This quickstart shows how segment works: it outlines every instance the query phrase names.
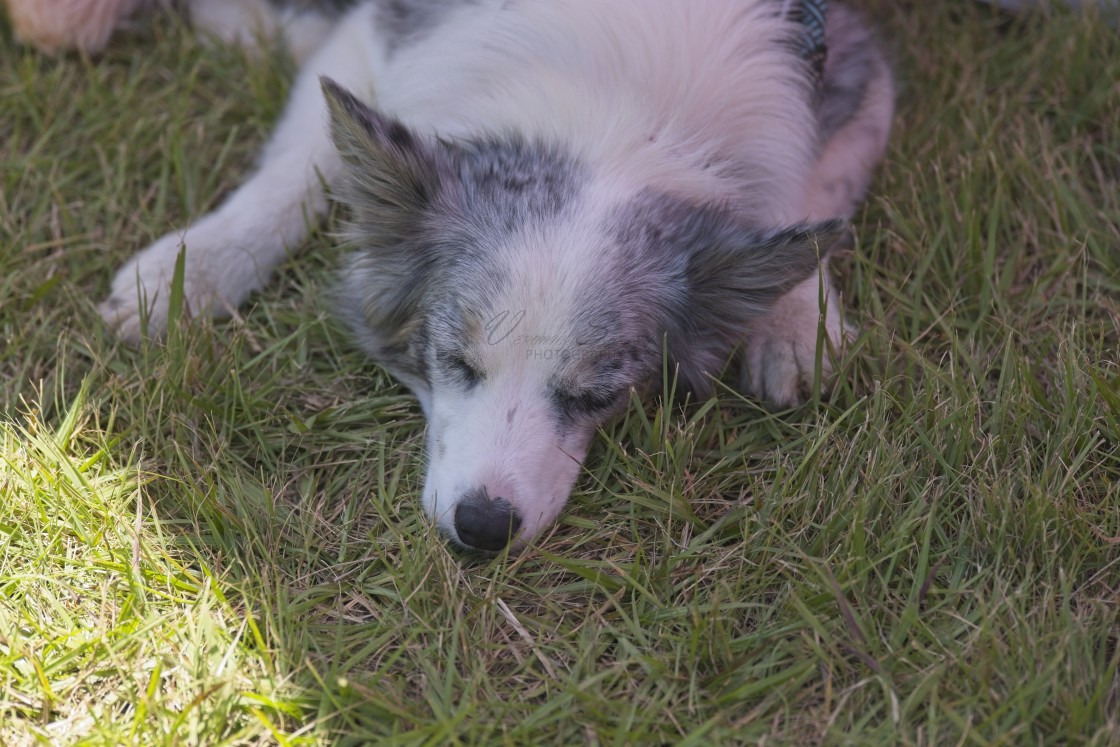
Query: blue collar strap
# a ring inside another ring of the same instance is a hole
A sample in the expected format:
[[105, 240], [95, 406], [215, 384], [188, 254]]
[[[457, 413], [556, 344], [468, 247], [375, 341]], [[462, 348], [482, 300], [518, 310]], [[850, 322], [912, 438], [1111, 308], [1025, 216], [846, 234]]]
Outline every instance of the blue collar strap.
[[825, 34], [825, 19], [827, 11], [827, 0], [783, 0], [783, 10], [790, 19], [801, 23], [803, 30], [798, 43], [799, 54], [805, 59], [816, 74], [819, 83], [822, 74], [826, 55]]

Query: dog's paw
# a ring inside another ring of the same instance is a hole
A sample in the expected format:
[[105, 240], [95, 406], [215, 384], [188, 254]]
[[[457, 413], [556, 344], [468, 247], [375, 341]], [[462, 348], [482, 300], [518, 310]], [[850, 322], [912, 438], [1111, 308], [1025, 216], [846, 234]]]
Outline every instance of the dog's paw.
[[180, 232], [164, 236], [131, 258], [115, 275], [108, 298], [99, 305], [98, 310], [108, 325], [123, 340], [136, 345], [145, 334], [159, 338], [167, 329], [173, 280], [178, 258], [183, 253], [184, 265], [182, 292], [182, 313], [193, 316], [212, 315], [216, 309], [220, 310], [220, 291], [208, 274], [205, 248], [192, 249], [192, 237], [185, 238]]
[[[763, 335], [749, 344], [742, 365], [742, 385], [744, 390], [775, 408], [782, 409], [798, 405], [812, 398], [814, 383], [817, 379], [817, 332], [815, 324], [810, 334], [776, 335]], [[833, 351], [839, 351], [847, 336], [846, 332], [836, 335], [828, 334], [821, 351], [819, 384], [824, 390], [834, 375]]]
[[[813, 397], [815, 384], [826, 390], [833, 377], [836, 360], [856, 330], [842, 322], [839, 305], [833, 295], [821, 306], [817, 278], [812, 278], [781, 299], [770, 314], [750, 327], [741, 363], [741, 383], [744, 391], [779, 409], [798, 405]], [[818, 348], [819, 352], [819, 375], [818, 379]]]

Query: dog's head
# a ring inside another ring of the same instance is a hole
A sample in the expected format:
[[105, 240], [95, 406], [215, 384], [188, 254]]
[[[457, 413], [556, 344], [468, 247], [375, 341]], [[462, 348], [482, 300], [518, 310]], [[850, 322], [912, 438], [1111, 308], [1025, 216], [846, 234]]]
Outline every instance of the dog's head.
[[568, 498], [593, 436], [631, 397], [659, 378], [664, 351], [685, 385], [703, 392], [741, 337], [746, 322], [818, 267], [822, 247], [829, 247], [842, 227], [837, 223], [768, 233], [736, 224], [729, 213], [717, 207], [694, 205], [647, 188], [620, 192], [558, 149], [511, 136], [457, 142], [428, 138], [369, 108], [330, 81], [323, 81], [332, 116], [332, 134], [348, 171], [337, 196], [351, 208], [346, 238], [358, 248], [344, 270], [337, 306], [366, 351], [416, 393], [429, 422], [425, 508], [443, 530], [462, 545], [492, 551], [531, 539], [555, 519]]

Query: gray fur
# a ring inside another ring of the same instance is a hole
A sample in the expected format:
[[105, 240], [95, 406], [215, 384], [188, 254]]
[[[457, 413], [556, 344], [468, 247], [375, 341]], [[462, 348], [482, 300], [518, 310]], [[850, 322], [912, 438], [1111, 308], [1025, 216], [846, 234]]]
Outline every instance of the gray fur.
[[684, 387], [703, 394], [710, 390], [711, 380], [738, 344], [747, 323], [769, 309], [773, 301], [813, 273], [845, 227], [841, 220], [771, 232], [740, 225], [729, 212], [718, 207], [695, 205], [676, 197], [651, 190], [616, 210], [605, 227], [614, 245], [608, 265], [584, 290], [556, 348], [565, 352], [556, 361], [548, 389], [552, 408], [560, 432], [586, 422], [602, 423], [626, 404], [632, 387], [642, 393], [655, 383], [661, 368], [663, 346], [667, 344], [671, 365], [678, 371]]
[[582, 423], [601, 424], [627, 404], [631, 387], [645, 392], [659, 368], [662, 335], [660, 315], [654, 302], [660, 292], [673, 293], [674, 289], [662, 286], [652, 277], [644, 286], [626, 286], [605, 275], [591, 284], [576, 305], [579, 310], [569, 322], [560, 342], [551, 346], [561, 353], [553, 364], [553, 371], [548, 384], [548, 394], [554, 418], [560, 431]]
[[266, 0], [270, 5], [279, 10], [294, 10], [298, 12], [312, 12], [327, 16], [340, 16], [346, 11], [363, 0]]
[[613, 220], [612, 231], [625, 259], [613, 271], [617, 297], [638, 296], [619, 314], [623, 318], [640, 303], [658, 315], [656, 326], [640, 339], [660, 341], [665, 334], [671, 359], [677, 365], [684, 385], [702, 394], [710, 388], [709, 376], [717, 372], [740, 341], [747, 322], [767, 312], [774, 301], [819, 268], [820, 264], [844, 230], [845, 222], [837, 220], [809, 226], [802, 225], [775, 232], [740, 224], [731, 213], [717, 206], [693, 205], [676, 197], [650, 190], [628, 205], [622, 207]]
[[[486, 375], [470, 360], [467, 330], [485, 325], [490, 303], [506, 278], [493, 254], [510, 234], [534, 223], [547, 222], [565, 211], [579, 193], [586, 176], [578, 163], [555, 149], [514, 136], [490, 136], [468, 141], [430, 141], [415, 134], [397, 120], [374, 111], [332, 81], [322, 81], [331, 114], [332, 137], [349, 168], [336, 196], [350, 207], [350, 218], [342, 233], [357, 250], [344, 269], [337, 310], [365, 348], [406, 382], [430, 383], [434, 366], [448, 381], [469, 387]], [[463, 290], [458, 294], [447, 294], [451, 287]]]
[[515, 134], [501, 136], [493, 135], [473, 140], [441, 141], [454, 200], [471, 230], [485, 236], [506, 235], [530, 223], [547, 221], [561, 214], [580, 195], [580, 186], [586, 179], [585, 170], [571, 157], [552, 146], [529, 142]]
[[[378, 31], [385, 40], [387, 49], [391, 53], [405, 45], [423, 39], [426, 34], [443, 22], [452, 10], [464, 6], [476, 5], [481, 0], [372, 0], [377, 7], [376, 20]], [[313, 13], [330, 18], [338, 17], [364, 0], [266, 0], [270, 5], [279, 10]]]
[[[440, 189], [441, 178], [435, 152], [395, 119], [377, 114], [332, 81], [323, 79], [323, 90], [330, 110], [332, 137], [347, 166], [346, 178], [338, 189], [338, 197], [351, 206], [350, 223], [342, 230], [346, 239], [366, 250], [352, 257], [345, 271], [337, 311], [371, 354], [386, 362], [386, 367], [410, 385], [428, 381], [426, 346], [427, 326], [419, 311], [430, 271], [437, 258], [425, 237], [423, 219]], [[376, 278], [376, 294], [361, 293], [366, 278]]]
[[859, 112], [869, 88], [877, 78], [887, 73], [887, 63], [871, 29], [856, 12], [842, 5], [833, 4], [828, 15], [825, 31], [827, 54], [824, 66], [819, 116], [822, 143], [840, 130]]
[[461, 6], [477, 4], [479, 0], [375, 0], [378, 8], [377, 18], [378, 28], [386, 40], [387, 47], [390, 53], [407, 43], [418, 41], [443, 21], [449, 11]]
[[656, 348], [652, 345], [653, 336], [649, 335], [645, 343], [633, 342], [619, 346], [611, 344], [621, 338], [622, 328], [615, 328], [613, 336], [598, 342], [597, 350], [572, 356], [558, 367], [558, 371], [550, 378], [548, 395], [557, 431], [562, 434], [581, 424], [602, 424], [626, 405], [632, 388], [643, 394], [651, 387], [658, 369], [659, 356], [651, 354]]

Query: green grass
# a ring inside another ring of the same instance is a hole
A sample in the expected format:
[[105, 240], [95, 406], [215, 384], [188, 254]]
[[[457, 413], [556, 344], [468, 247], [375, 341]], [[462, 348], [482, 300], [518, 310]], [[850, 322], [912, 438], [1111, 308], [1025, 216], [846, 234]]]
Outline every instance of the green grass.
[[101, 59], [49, 59], [0, 40], [0, 745], [481, 744], [1118, 744], [1120, 735], [1120, 34], [1091, 19], [1061, 14], [1010, 21], [979, 4], [870, 1], [896, 53], [902, 86], [896, 135], [867, 207], [857, 218], [858, 248], [840, 264], [848, 308], [863, 330], [830, 397], [790, 413], [771, 414], [729, 390], [699, 405], [634, 407], [599, 438], [572, 501], [557, 527], [522, 557], [484, 560], [456, 555], [430, 528], [421, 511], [423, 421], [414, 400], [354, 351], [323, 309], [337, 250], [325, 232], [232, 322], [201, 324], [135, 351], [114, 341], [94, 313], [116, 265], [153, 238], [216, 205], [244, 174], [283, 102], [291, 67], [257, 63], [234, 50], [213, 50], [167, 21], [117, 41]]

